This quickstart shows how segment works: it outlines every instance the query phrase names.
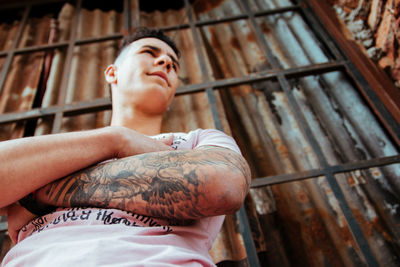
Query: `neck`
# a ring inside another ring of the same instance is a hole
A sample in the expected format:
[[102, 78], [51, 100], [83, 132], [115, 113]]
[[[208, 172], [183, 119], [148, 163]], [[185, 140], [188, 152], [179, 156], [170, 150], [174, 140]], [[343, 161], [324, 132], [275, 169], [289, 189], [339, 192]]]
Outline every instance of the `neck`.
[[156, 135], [161, 132], [162, 114], [151, 115], [142, 113], [143, 112], [138, 111], [131, 107], [127, 107], [115, 106], [113, 109], [111, 125], [114, 126], [121, 126], [126, 127], [146, 135]]

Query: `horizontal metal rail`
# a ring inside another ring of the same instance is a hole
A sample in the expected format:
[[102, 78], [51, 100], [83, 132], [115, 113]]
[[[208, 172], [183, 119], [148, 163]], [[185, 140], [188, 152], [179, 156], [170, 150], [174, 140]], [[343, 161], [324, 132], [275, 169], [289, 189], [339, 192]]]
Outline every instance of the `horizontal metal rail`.
[[393, 164], [400, 163], [400, 155], [394, 155], [396, 156], [391, 156], [360, 161], [349, 163], [330, 166], [326, 168], [307, 170], [288, 174], [276, 175], [265, 177], [252, 179], [251, 188], [255, 188], [272, 185], [303, 180], [317, 177], [324, 176], [329, 173], [340, 173], [352, 171], [362, 169], [366, 169]]
[[[51, 50], [59, 48], [64, 48], [68, 47], [69, 43], [70, 42], [58, 42], [60, 43], [42, 45], [32, 46], [22, 48], [18, 48], [13, 50], [9, 50], [1, 51], [0, 53], [0, 57], [2, 56], [6, 56], [7, 54], [11, 52], [15, 54], [24, 54], [34, 52], [44, 51]], [[115, 33], [117, 34], [113, 34], [100, 37], [88, 38], [76, 40], [74, 43], [74, 46], [84, 45], [94, 43], [103, 42], [107, 41], [112, 40], [122, 39], [123, 37], [122, 33]]]
[[[11, 52], [15, 54], [22, 54], [34, 52], [50, 50], [59, 48], [63, 48], [68, 47], [69, 43], [66, 41], [53, 44], [39, 45], [0, 51], [0, 57], [5, 56]], [[199, 27], [210, 25], [214, 25], [220, 23], [230, 22], [243, 19], [247, 19], [249, 15], [243, 14], [238, 15], [230, 16], [224, 18], [216, 19], [210, 19], [201, 21], [193, 22], [194, 26]], [[99, 37], [91, 38], [79, 39], [75, 41], [74, 45], [82, 45], [112, 40], [123, 39], [123, 33], [114, 33], [116, 34], [107, 35]], [[288, 7], [280, 8], [262, 11], [255, 13], [256, 17], [272, 15], [287, 12], [300, 10], [300, 6], [292, 6]], [[181, 29], [190, 28], [190, 24], [180, 24], [176, 25], [158, 28], [164, 31], [181, 30]]]
[[[247, 19], [250, 17], [246, 14], [237, 14], [239, 15], [234, 15], [221, 18], [213, 19], [208, 19], [196, 21], [193, 23], [195, 27], [201, 27], [205, 26], [218, 24], [221, 23], [232, 22], [238, 20]], [[254, 13], [254, 16], [257, 17], [272, 15], [279, 14], [287, 12], [295, 11], [299, 11], [301, 6], [297, 5], [293, 5], [295, 6], [291, 6], [273, 9], [261, 11]], [[164, 31], [170, 31], [183, 29], [188, 28], [190, 28], [190, 24], [186, 23], [182, 24], [180, 24], [162, 27], [158, 28]]]
[[218, 88], [241, 85], [248, 83], [252, 83], [270, 79], [276, 79], [279, 75], [283, 75], [289, 78], [297, 78], [306, 76], [311, 75], [316, 75], [325, 73], [333, 71], [338, 71], [343, 69], [345, 62], [330, 62], [328, 63], [324, 63], [298, 67], [285, 69], [272, 69], [270, 70], [252, 73], [250, 75], [234, 78], [230, 78], [212, 81], [208, 83], [196, 84], [178, 88], [177, 93], [178, 95], [185, 94], [202, 91], [209, 87]]
[[[287, 69], [281, 70], [271, 70], [254, 73], [249, 75], [236, 78], [229, 78], [181, 87], [177, 89], [176, 95], [181, 95], [204, 91], [208, 88], [220, 89], [267, 80], [276, 78], [278, 75], [282, 74], [290, 78], [321, 74], [343, 69], [345, 62], [334, 62], [330, 63], [325, 63]], [[6, 114], [0, 114], [0, 124], [10, 123], [20, 121], [34, 119], [51, 116], [58, 112], [63, 111], [66, 116], [70, 116], [93, 112], [101, 111], [111, 109], [111, 102], [109, 98], [101, 98], [89, 101], [85, 101], [58, 106], [57, 105], [49, 107], [32, 109], [25, 111], [5, 113]]]

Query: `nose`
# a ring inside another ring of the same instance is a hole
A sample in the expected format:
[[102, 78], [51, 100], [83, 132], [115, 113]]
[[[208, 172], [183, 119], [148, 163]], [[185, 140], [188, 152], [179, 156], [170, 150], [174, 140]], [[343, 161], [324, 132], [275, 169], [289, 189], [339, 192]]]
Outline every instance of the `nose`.
[[172, 61], [170, 57], [166, 55], [160, 55], [160, 56], [156, 58], [155, 65], [164, 66], [168, 73], [172, 68]]

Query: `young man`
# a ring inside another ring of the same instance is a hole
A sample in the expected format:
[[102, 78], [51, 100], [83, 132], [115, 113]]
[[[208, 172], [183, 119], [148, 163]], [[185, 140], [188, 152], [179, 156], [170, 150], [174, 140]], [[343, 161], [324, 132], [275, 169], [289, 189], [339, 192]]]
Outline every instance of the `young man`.
[[0, 195], [0, 207], [7, 206], [35, 189], [35, 200], [42, 204], [60, 207], [89, 207], [85, 208], [62, 208], [34, 219], [25, 225], [34, 215], [15, 204], [7, 210], [11, 236], [17, 243], [5, 257], [2, 266], [18, 266], [26, 264], [30, 266], [62, 266], [76, 264], [87, 266], [117, 265], [126, 266], [214, 266], [208, 252], [223, 222], [224, 214], [232, 213], [240, 208], [248, 191], [250, 176], [249, 168], [232, 138], [216, 130], [197, 130], [187, 133], [160, 134], [162, 115], [171, 103], [178, 85], [179, 53], [172, 41], [160, 32], [145, 29], [129, 38], [114, 64], [106, 69], [105, 76], [112, 89], [113, 114], [110, 127], [90, 131], [42, 136], [9, 141], [0, 143]]

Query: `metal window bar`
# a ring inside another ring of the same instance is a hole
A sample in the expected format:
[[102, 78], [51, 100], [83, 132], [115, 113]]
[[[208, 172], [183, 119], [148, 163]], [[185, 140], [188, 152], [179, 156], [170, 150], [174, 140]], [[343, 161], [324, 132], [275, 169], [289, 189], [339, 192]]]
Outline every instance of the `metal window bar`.
[[[68, 47], [69, 42], [58, 42], [60, 43], [42, 45], [32, 46], [21, 48], [15, 48], [14, 51], [15, 54], [21, 54], [40, 51], [44, 51], [52, 49]], [[242, 15], [230, 16], [218, 19], [213, 19], [201, 21], [197, 21], [193, 22], [195, 27], [200, 27], [210, 25], [214, 25], [220, 23], [230, 22], [243, 19], [247, 19], [249, 15], [243, 14]], [[81, 45], [119, 39], [123, 37], [123, 33], [117, 33], [113, 34], [100, 37], [77, 39], [75, 41], [75, 45]], [[257, 17], [278, 14], [290, 11], [294, 11], [299, 10], [299, 6], [289, 6], [291, 7], [280, 8], [264, 11], [258, 12], [254, 14], [256, 18]], [[180, 25], [169, 26], [158, 28], [164, 31], [180, 30], [190, 28], [190, 24], [178, 24]], [[130, 20], [131, 14], [128, 17], [124, 17], [124, 27], [123, 32], [125, 32], [133, 26], [127, 21]], [[130, 0], [124, 0], [124, 9], [129, 11], [125, 12], [124, 10], [124, 15], [130, 13], [130, 6]], [[8, 55], [13, 49], [0, 52], [0, 57]], [[140, 26], [137, 13], [134, 20], [135, 28]]]
[[[63, 69], [62, 78], [60, 86], [60, 93], [58, 99], [58, 105], [61, 106], [65, 105], [66, 98], [66, 94], [68, 83], [69, 76], [71, 68], [72, 56], [74, 48], [79, 20], [79, 15], [81, 10], [82, 4], [82, 0], [77, 0], [74, 14], [74, 18], [72, 24], [72, 28], [68, 45], [67, 53], [66, 58]], [[63, 110], [61, 109], [55, 113], [53, 124], [52, 133], [58, 133], [61, 128], [63, 116]]]
[[[52, 50], [58, 48], [64, 48], [69, 46], [69, 42], [58, 42], [60, 43], [42, 45], [26, 47], [24, 48], [15, 49], [14, 54], [22, 54], [34, 52]], [[105, 36], [100, 37], [88, 38], [77, 40], [76, 39], [74, 45], [76, 46], [88, 44], [95, 43], [112, 40], [120, 39], [124, 36], [123, 35], [122, 33], [115, 33], [117, 34], [113, 34]], [[4, 51], [0, 52], [0, 57], [6, 55], [10, 52], [8, 51]]]
[[379, 99], [377, 95], [351, 61], [344, 59], [346, 58], [341, 51], [337, 48], [338, 46], [333, 38], [324, 30], [322, 25], [314, 16], [306, 0], [296, 0], [299, 4], [303, 19], [308, 22], [308, 25], [319, 38], [318, 39], [323, 41], [324, 43], [334, 55], [337, 60], [345, 61], [345, 70], [358, 85], [358, 89], [365, 98], [377, 115], [381, 120], [386, 128], [395, 140], [398, 145], [400, 145], [400, 125], [390, 113]]
[[[227, 16], [226, 17], [214, 19], [209, 19], [197, 21], [194, 21], [193, 23], [195, 27], [200, 27], [210, 25], [214, 25], [220, 23], [230, 22], [243, 19], [247, 19], [249, 15], [245, 14], [241, 14], [237, 15]], [[300, 6], [294, 5], [296, 6], [291, 6], [287, 7], [277, 8], [269, 10], [256, 12], [254, 15], [257, 17], [277, 14], [286, 12], [299, 10]], [[190, 28], [190, 24], [179, 24], [181, 25], [176, 25], [163, 27], [159, 28], [164, 31], [175, 30]]]
[[[262, 12], [252, 12], [245, 1], [241, 1], [246, 10], [246, 14], [229, 17], [216, 20], [196, 21], [191, 20], [189, 24], [162, 28], [168, 30], [190, 28], [194, 34], [196, 46], [200, 45], [196, 31], [197, 27], [242, 19], [249, 18], [262, 48], [271, 61], [277, 64], [269, 51], [254, 17], [300, 9], [307, 23], [334, 55], [336, 61], [332, 62], [282, 70], [276, 69], [252, 74], [244, 77], [226, 79], [215, 81], [209, 81], [207, 76], [202, 84], [190, 85], [178, 89], [177, 94], [186, 94], [206, 90], [213, 110], [213, 89], [248, 83], [277, 77], [295, 110], [300, 111], [289, 89], [287, 78], [304, 76], [311, 74], [318, 74], [344, 68], [357, 83], [362, 85], [362, 89], [367, 88], [367, 94], [371, 99], [376, 95], [359, 73], [336, 46], [335, 42], [314, 17], [308, 6], [307, 1], [299, 0], [301, 4], [293, 7]], [[333, 174], [354, 170], [386, 165], [400, 162], [400, 155], [389, 157], [385, 157], [351, 163], [329, 166], [324, 157], [320, 158], [323, 168], [290, 174], [278, 175], [255, 179], [252, 183], [252, 188], [304, 179], [325, 175], [331, 180], [335, 180]], [[47, 108], [40, 108], [27, 111], [0, 115], [0, 123], [4, 123], [56, 115], [56, 121], [61, 122], [62, 116], [67, 116], [101, 110], [109, 109], [111, 105], [108, 99], [99, 99], [72, 104], [67, 104], [60, 98], [58, 105]], [[79, 40], [75, 40], [75, 34], [71, 34], [69, 42], [16, 49], [17, 45], [28, 16], [30, 6], [27, 6], [12, 50], [0, 52], [0, 56], [8, 55], [0, 77], [0, 89], [4, 84], [5, 78], [14, 55], [57, 48], [68, 47], [68, 51], [77, 45], [121, 38], [122, 34]], [[357, 223], [352, 222], [353, 232], [369, 265], [373, 266], [376, 262]], [[374, 104], [382, 115], [384, 121], [388, 121], [391, 134], [399, 134], [399, 126], [378, 100]], [[311, 132], [307, 128], [307, 124], [300, 114], [297, 120], [302, 123], [303, 130], [316, 152], [322, 153]], [[125, 0], [124, 13], [130, 21], [128, 6], [131, 0]], [[73, 29], [76, 29], [79, 9], [77, 8]], [[197, 47], [200, 60], [205, 64], [201, 55], [202, 51]], [[215, 109], [212, 113], [214, 118], [219, 117]], [[69, 67], [65, 62], [64, 77]], [[42, 1], [34, 4], [46, 3], [55, 1]], [[351, 211], [347, 211], [347, 216], [353, 217]], [[185, 1], [186, 8], [190, 7], [189, 2]], [[202, 72], [204, 75], [205, 65], [202, 65]], [[344, 209], [349, 205], [344, 201]], [[81, 1], [78, 1], [77, 7], [81, 6]], [[249, 231], [249, 226], [245, 224], [245, 228]], [[343, 195], [340, 197], [345, 201]], [[52, 128], [56, 132], [57, 128]]]
[[[355, 240], [369, 266], [378, 266], [378, 263], [369, 246], [367, 240], [362, 231], [344, 196], [343, 192], [339, 186], [332, 172], [328, 169], [329, 165], [319, 145], [310, 129], [291, 91], [291, 89], [286, 77], [280, 73], [277, 77], [280, 86], [284, 92], [290, 104], [290, 106], [300, 127], [300, 128], [311, 146], [313, 151], [317, 156], [320, 163], [326, 170], [326, 178], [333, 192], [339, 203], [341, 209], [352, 233]], [[273, 68], [279, 68], [279, 64], [271, 53], [262, 33], [261, 29], [257, 23], [250, 7], [246, 0], [242, 0], [241, 3], [246, 12], [249, 16], [250, 23], [257, 37], [257, 40], [269, 62]]]
[[[260, 266], [255, 246], [246, 212], [243, 205], [237, 214], [239, 219], [239, 225], [245, 245], [247, 256], [248, 261], [250, 265], [256, 267]], [[197, 56], [199, 58], [200, 66], [202, 74], [202, 79], [203, 83], [208, 83], [210, 79], [207, 73], [206, 65], [203, 52], [201, 48], [201, 40], [198, 32], [195, 26], [192, 12], [190, 4], [188, 0], [184, 1], [187, 16], [189, 20], [190, 28], [194, 39]], [[221, 131], [223, 131], [222, 123], [219, 114], [217, 107], [213, 89], [212, 87], [208, 87], [206, 90], [207, 97], [210, 105], [215, 128]]]
[[[349, 77], [349, 79], [355, 82], [355, 88], [359, 91], [375, 114], [383, 124], [383, 126], [388, 131], [394, 142], [400, 145], [400, 125], [379, 99], [376, 93], [371, 87], [351, 60], [345, 60], [345, 71]], [[339, 46], [334, 38], [325, 31], [323, 25], [316, 18], [312, 11], [308, 2], [303, 0], [297, 0], [301, 7], [302, 18], [307, 22], [310, 27], [315, 33], [333, 53], [336, 59], [343, 60], [348, 57], [342, 51], [338, 49]], [[381, 211], [379, 215], [386, 224], [387, 224], [389, 231], [395, 240], [399, 240], [400, 236], [400, 231], [395, 227], [391, 227], [388, 225], [396, 225], [396, 223], [387, 211]], [[374, 159], [371, 161], [384, 162], [385, 158], [381, 158], [379, 159]], [[376, 202], [382, 199], [378, 196], [374, 196]], [[398, 247], [393, 249], [398, 253], [399, 253]], [[321, 81], [325, 81], [323, 77]], [[362, 170], [362, 166], [358, 167]], [[351, 166], [351, 163], [346, 165]], [[330, 166], [329, 168], [335, 169]]]
[[[281, 70], [270, 70], [253, 73], [246, 76], [210, 81], [197, 84], [188, 85], [177, 89], [176, 95], [181, 95], [204, 91], [210, 87], [215, 89], [224, 90], [231, 86], [246, 84], [275, 78], [279, 75], [282, 74], [289, 78], [300, 77], [315, 74], [323, 74], [332, 71], [344, 69], [345, 62], [332, 62], [328, 63], [314, 64], [312, 65], [292, 68]], [[88, 101], [84, 101], [62, 105], [58, 105], [42, 108], [37, 108], [26, 111], [12, 112], [0, 115], [0, 124], [26, 120], [50, 116], [64, 109], [66, 113], [73, 114], [81, 114], [96, 111], [111, 109], [111, 103], [109, 98], [100, 98]]]
[[341, 164], [337, 165], [332, 165], [327, 168], [318, 169], [314, 169], [288, 174], [277, 175], [259, 178], [253, 180], [251, 184], [251, 188], [255, 188], [259, 187], [272, 185], [302, 180], [326, 175], [328, 168], [331, 173], [335, 174], [347, 172], [356, 170], [365, 169], [376, 167], [384, 166], [397, 163], [400, 163], [400, 155], [386, 157], [373, 159]]
[[[123, 3], [123, 31], [128, 32], [131, 28], [131, 11], [130, 13], [131, 7], [131, 1], [129, 0], [124, 0]], [[137, 22], [138, 23], [137, 26], [139, 26], [139, 23]]]

